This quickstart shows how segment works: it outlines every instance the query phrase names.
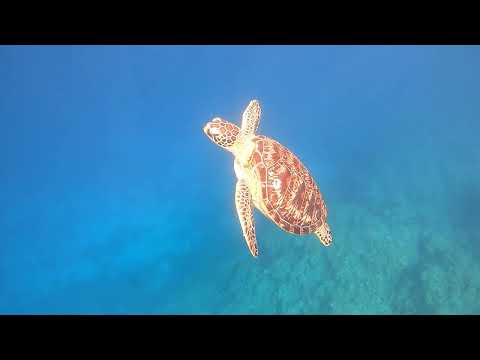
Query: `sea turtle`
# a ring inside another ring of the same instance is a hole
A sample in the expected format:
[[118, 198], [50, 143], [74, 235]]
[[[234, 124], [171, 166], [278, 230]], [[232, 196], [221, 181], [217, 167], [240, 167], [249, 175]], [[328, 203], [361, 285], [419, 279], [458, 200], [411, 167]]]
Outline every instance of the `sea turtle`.
[[261, 113], [260, 103], [256, 100], [252, 100], [243, 112], [241, 128], [219, 117], [215, 117], [204, 126], [203, 131], [214, 143], [234, 154], [234, 169], [237, 179], [235, 195], [236, 208], [245, 240], [251, 253], [254, 257], [258, 256], [253, 210], [253, 205], [286, 232], [302, 235], [315, 233], [323, 245], [328, 246], [332, 245], [332, 234], [329, 226], [326, 221], [327, 215], [327, 209], [323, 196], [308, 170], [296, 156], [289, 150], [276, 141], [265, 136], [255, 134], [258, 127]]

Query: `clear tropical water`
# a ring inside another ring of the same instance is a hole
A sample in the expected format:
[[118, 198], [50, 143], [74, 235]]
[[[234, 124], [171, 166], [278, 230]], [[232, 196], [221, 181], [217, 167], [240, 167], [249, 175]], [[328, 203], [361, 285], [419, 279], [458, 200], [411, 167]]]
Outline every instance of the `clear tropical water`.
[[[0, 57], [0, 314], [457, 314], [480, 313], [479, 207], [480, 201], [480, 47], [469, 46], [1, 46]], [[252, 97], [260, 100], [263, 110], [259, 133], [274, 138], [294, 151], [309, 168], [326, 199], [335, 245], [325, 249], [314, 236], [293, 236], [282, 231], [258, 212], [255, 216], [260, 257], [252, 258], [243, 239], [233, 200], [235, 181], [232, 155], [211, 143], [202, 132], [204, 123], [217, 115], [239, 124], [242, 111]]]

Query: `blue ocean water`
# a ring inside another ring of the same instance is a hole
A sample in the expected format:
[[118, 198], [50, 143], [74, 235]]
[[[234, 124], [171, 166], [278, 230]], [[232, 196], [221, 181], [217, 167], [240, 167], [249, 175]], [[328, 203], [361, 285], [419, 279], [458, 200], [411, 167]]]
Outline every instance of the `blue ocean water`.
[[[480, 241], [478, 228], [480, 195], [480, 47], [476, 46], [0, 46], [0, 314], [480, 314]], [[284, 232], [257, 211], [255, 218], [260, 257], [252, 258], [243, 239], [234, 204], [235, 178], [232, 155], [210, 142], [201, 129], [210, 118], [220, 116], [239, 125], [244, 108], [253, 97], [263, 105], [259, 132], [289, 147], [310, 170], [327, 203], [335, 243], [326, 249], [315, 236], [296, 236]]]

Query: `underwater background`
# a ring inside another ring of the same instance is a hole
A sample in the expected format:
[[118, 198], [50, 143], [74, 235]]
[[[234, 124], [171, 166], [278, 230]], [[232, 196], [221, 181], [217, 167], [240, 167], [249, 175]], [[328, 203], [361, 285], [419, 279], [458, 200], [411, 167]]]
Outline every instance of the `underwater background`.
[[[480, 238], [479, 233], [480, 181], [480, 47], [476, 46], [0, 46], [0, 314], [480, 314]], [[255, 210], [259, 258], [252, 258], [242, 235], [234, 204], [235, 178], [232, 155], [214, 144], [201, 131], [206, 122], [217, 115], [240, 125], [242, 111], [253, 97], [263, 105], [258, 133], [273, 138], [292, 150], [309, 169], [326, 200], [334, 244], [326, 249], [314, 235], [298, 236], [287, 234]]]

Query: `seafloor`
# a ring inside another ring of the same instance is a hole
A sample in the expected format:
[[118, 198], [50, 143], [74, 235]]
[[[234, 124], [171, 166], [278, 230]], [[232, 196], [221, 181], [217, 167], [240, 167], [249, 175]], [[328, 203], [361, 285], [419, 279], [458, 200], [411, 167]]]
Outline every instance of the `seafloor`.
[[[431, 182], [424, 180], [428, 187], [405, 182], [403, 188], [398, 188], [398, 175], [393, 170], [380, 179], [369, 182], [367, 191], [359, 198], [352, 199], [342, 198], [342, 194], [329, 194], [339, 199], [331, 209], [331, 225], [335, 232], [335, 245], [329, 248], [323, 248], [314, 236], [300, 237], [284, 233], [267, 221], [260, 220], [258, 236], [262, 256], [256, 261], [240, 253], [237, 260], [225, 262], [215, 271], [208, 271], [175, 295], [170, 307], [158, 310], [162, 312], [177, 312], [215, 314], [471, 314], [480, 312], [480, 265], [474, 239], [478, 239], [472, 217], [476, 216], [474, 203], [478, 203], [480, 193], [473, 191], [476, 187], [475, 177], [479, 165], [470, 165], [464, 174], [457, 174], [454, 181], [449, 174], [431, 166]], [[412, 169], [403, 168], [405, 181]]]

